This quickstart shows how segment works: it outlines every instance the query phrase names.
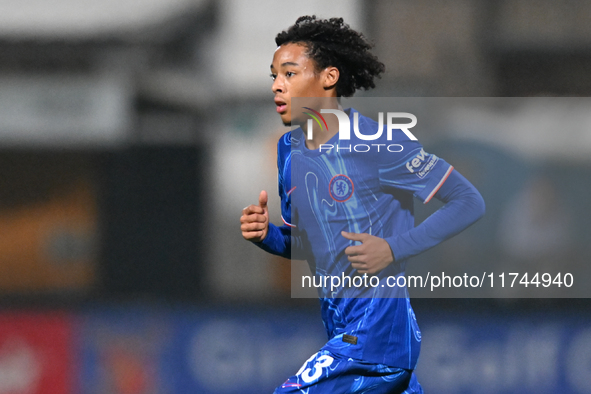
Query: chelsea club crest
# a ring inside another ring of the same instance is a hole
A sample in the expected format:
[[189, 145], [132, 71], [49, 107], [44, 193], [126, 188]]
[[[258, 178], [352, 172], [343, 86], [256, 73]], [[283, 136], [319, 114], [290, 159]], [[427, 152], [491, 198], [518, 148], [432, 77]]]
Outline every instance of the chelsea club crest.
[[344, 202], [348, 200], [352, 195], [354, 190], [354, 186], [352, 180], [348, 176], [341, 174], [333, 176], [329, 183], [329, 192], [333, 200], [340, 202]]

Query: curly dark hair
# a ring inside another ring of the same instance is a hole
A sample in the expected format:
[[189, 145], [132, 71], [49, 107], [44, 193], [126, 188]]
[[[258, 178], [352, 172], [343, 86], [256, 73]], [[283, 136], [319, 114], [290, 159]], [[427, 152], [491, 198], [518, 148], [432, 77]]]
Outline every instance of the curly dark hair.
[[352, 29], [344, 22], [342, 18], [318, 19], [314, 16], [300, 16], [293, 26], [277, 35], [275, 41], [278, 46], [288, 43], [301, 43], [307, 47], [307, 54], [315, 63], [318, 71], [330, 66], [338, 68], [340, 75], [336, 86], [337, 96], [350, 97], [359, 89], [370, 89], [375, 87], [374, 79], [386, 70], [384, 64], [378, 61], [377, 57], [370, 53], [371, 45], [362, 34]]

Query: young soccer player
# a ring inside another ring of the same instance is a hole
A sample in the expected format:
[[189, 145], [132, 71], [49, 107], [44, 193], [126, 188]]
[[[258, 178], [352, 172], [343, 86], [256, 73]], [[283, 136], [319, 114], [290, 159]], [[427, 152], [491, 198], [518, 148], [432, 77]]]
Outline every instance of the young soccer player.
[[[269, 224], [266, 191], [261, 191], [258, 204], [244, 208], [240, 222], [243, 237], [269, 252], [286, 257], [305, 257], [316, 276], [368, 277], [383, 285], [388, 278], [403, 276], [408, 258], [432, 247], [463, 230], [484, 215], [484, 202], [477, 190], [444, 160], [425, 152], [420, 144], [398, 129], [388, 141], [385, 134], [373, 143], [398, 146], [392, 151], [357, 152], [349, 146], [364, 142], [352, 131], [350, 141], [338, 140], [338, 118], [325, 111], [325, 127], [315, 123], [311, 137], [300, 128], [284, 134], [278, 144], [279, 192], [281, 199], [283, 226]], [[276, 389], [275, 393], [421, 393], [422, 389], [413, 371], [418, 359], [421, 336], [405, 287], [372, 286], [360, 289], [348, 284], [335, 290], [324, 287], [319, 290], [322, 317], [328, 336], [328, 342], [302, 366], [300, 370]], [[292, 98], [306, 98], [307, 111], [339, 110], [338, 97], [349, 97], [358, 89], [370, 89], [385, 67], [369, 51], [371, 47], [360, 33], [353, 30], [339, 18], [324, 20], [304, 15], [286, 31], [278, 34], [271, 69], [277, 112], [286, 126], [301, 121], [301, 108], [295, 108]], [[413, 197], [426, 202], [434, 197], [446, 203], [419, 226], [414, 226]], [[356, 120], [360, 134], [374, 135], [379, 124], [348, 108], [345, 112], [353, 128]]]

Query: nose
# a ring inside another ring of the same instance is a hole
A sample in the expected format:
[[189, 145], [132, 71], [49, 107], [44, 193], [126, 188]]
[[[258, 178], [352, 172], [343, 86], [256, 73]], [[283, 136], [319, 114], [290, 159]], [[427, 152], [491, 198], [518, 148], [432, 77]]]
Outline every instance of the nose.
[[281, 78], [279, 77], [281, 76], [277, 76], [273, 82], [272, 87], [272, 92], [276, 94], [276, 93], [280, 93], [284, 92], [284, 86]]

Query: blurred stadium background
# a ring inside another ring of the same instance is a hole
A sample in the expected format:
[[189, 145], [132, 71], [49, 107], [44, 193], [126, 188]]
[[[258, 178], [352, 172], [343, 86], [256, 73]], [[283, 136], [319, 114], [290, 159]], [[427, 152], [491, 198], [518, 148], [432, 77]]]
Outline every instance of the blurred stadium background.
[[[316, 300], [290, 299], [290, 265], [242, 241], [238, 221], [242, 207], [255, 202], [261, 188], [269, 191], [274, 222], [280, 221], [276, 187], [275, 143], [284, 131], [274, 111], [268, 75], [276, 33], [290, 26], [299, 15], [340, 16], [371, 39], [388, 70], [371, 96], [446, 97], [590, 96], [591, 90], [591, 2], [574, 0], [343, 0], [339, 1], [149, 0], [1, 0], [0, 9], [0, 394], [269, 393], [325, 342]], [[415, 260], [417, 265], [442, 261], [518, 270], [588, 265], [591, 252], [589, 193], [591, 189], [591, 121], [589, 101], [584, 98], [508, 108], [501, 104], [455, 120], [472, 125], [472, 130], [449, 125], [419, 136], [426, 147], [453, 163], [475, 183], [487, 200], [487, 216], [468, 232]], [[417, 299], [413, 301], [424, 340], [417, 374], [428, 393], [591, 393], [591, 303], [586, 299], [520, 299], [518, 294], [500, 294], [490, 299]]]

